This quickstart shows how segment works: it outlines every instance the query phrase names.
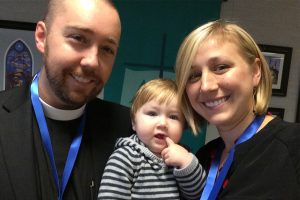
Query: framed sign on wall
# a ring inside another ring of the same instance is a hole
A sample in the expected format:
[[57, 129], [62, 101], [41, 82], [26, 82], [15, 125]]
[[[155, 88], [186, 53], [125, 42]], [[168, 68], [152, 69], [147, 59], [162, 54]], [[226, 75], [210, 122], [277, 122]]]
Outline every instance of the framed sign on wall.
[[281, 108], [278, 108], [270, 107], [269, 106], [268, 111], [271, 115], [280, 117], [282, 120], [284, 117], [284, 115], [285, 109]]
[[286, 96], [287, 89], [288, 85], [289, 73], [291, 61], [292, 53], [292, 48], [288, 47], [285, 47], [269, 45], [259, 44], [259, 46], [265, 57], [267, 62], [268, 62], [272, 75], [272, 95], [275, 96]]
[[0, 64], [1, 62], [0, 73], [1, 79], [0, 88], [4, 90], [19, 86], [31, 81], [32, 76], [38, 69], [42, 63], [42, 59], [37, 50], [35, 44], [34, 33], [35, 27], [35, 23], [23, 22], [12, 21], [0, 20], [0, 36], [1, 40], [0, 47]]

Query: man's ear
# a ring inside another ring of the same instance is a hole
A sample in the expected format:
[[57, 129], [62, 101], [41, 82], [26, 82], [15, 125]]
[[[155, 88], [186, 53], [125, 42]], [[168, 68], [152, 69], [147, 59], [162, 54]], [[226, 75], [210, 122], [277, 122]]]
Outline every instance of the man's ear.
[[43, 21], [39, 21], [36, 26], [35, 35], [35, 40], [37, 49], [43, 54], [45, 53], [46, 39], [47, 31], [45, 23]]
[[256, 58], [253, 64], [253, 85], [254, 87], [258, 86], [259, 83], [261, 78], [261, 64], [262, 64], [260, 59], [258, 58]]

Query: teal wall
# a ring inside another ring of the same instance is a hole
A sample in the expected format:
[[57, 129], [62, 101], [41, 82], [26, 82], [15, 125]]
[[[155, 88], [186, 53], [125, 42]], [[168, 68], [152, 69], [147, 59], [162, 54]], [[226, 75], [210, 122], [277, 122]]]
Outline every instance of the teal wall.
[[[116, 0], [115, 3], [120, 13], [122, 24], [122, 34], [119, 51], [112, 75], [104, 90], [104, 99], [128, 106], [130, 106], [130, 101], [137, 88], [146, 81], [161, 76], [174, 79], [175, 76], [173, 68], [177, 52], [180, 44], [186, 35], [198, 26], [208, 21], [218, 19], [220, 15], [221, 0]], [[189, 131], [183, 135], [182, 142], [191, 147], [194, 153], [205, 142], [205, 127], [197, 137], [192, 136]], [[163, 70], [163, 74], [159, 73]]]

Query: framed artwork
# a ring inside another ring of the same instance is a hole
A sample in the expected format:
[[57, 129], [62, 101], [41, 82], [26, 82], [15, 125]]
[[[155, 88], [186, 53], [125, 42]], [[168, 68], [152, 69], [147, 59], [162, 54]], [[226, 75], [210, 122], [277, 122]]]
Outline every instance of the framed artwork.
[[289, 73], [291, 61], [292, 53], [292, 48], [288, 47], [275, 46], [269, 45], [259, 44], [259, 46], [265, 57], [267, 62], [268, 62], [272, 75], [272, 95], [275, 96], [286, 96], [287, 89], [288, 85]]
[[0, 20], [0, 36], [1, 40], [0, 47], [0, 64], [1, 62], [0, 73], [3, 81], [0, 83], [0, 87], [4, 90], [19, 86], [31, 81], [33, 74], [38, 70], [36, 66], [42, 66], [42, 59], [35, 45], [34, 33], [35, 27], [35, 23], [23, 22]]
[[284, 115], [285, 109], [281, 108], [277, 108], [269, 107], [268, 109], [268, 113], [274, 116], [277, 116], [281, 118], [282, 120], [284, 117]]

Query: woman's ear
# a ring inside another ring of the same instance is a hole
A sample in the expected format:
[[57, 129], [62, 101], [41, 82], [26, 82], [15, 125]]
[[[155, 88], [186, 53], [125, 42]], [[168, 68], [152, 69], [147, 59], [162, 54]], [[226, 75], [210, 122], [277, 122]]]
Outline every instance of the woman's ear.
[[253, 85], [254, 87], [258, 86], [259, 83], [261, 79], [261, 60], [259, 58], [255, 58], [255, 60], [252, 67], [253, 71], [252, 69], [253, 77]]
[[46, 39], [47, 31], [45, 23], [43, 21], [39, 21], [36, 26], [35, 35], [35, 40], [37, 49], [43, 54], [45, 53]]

